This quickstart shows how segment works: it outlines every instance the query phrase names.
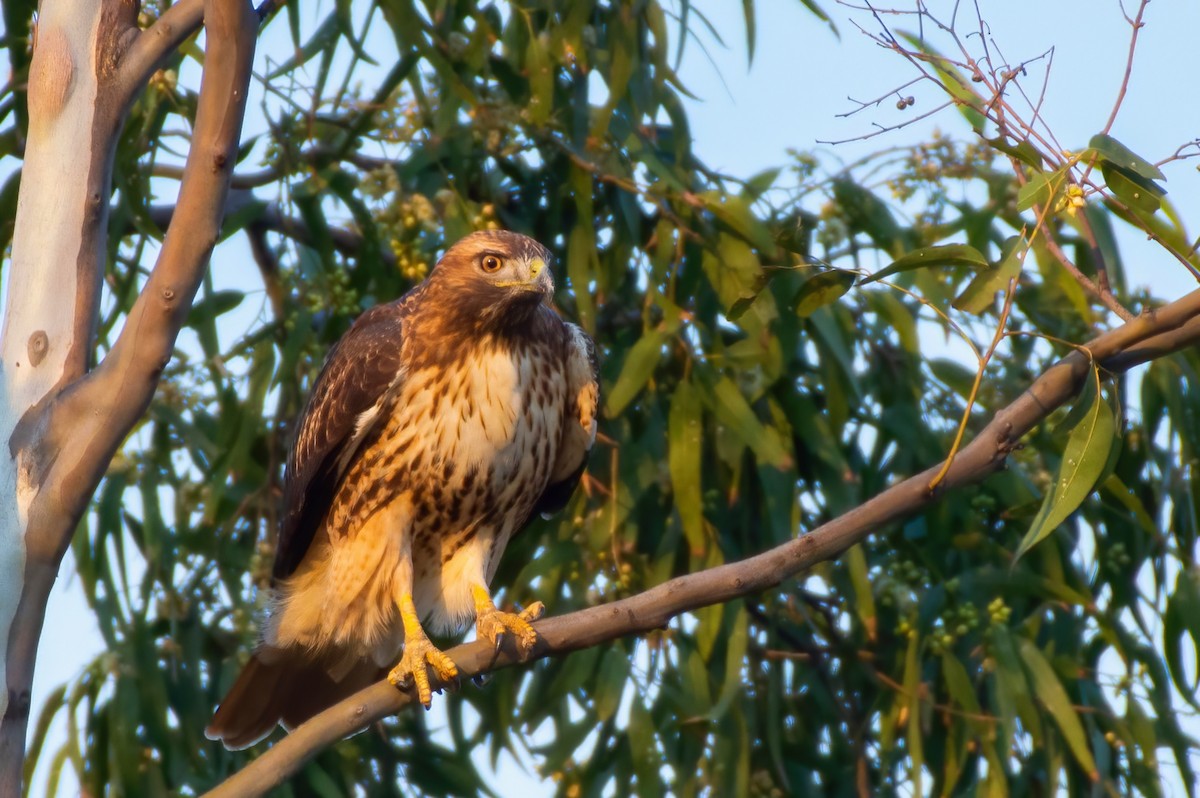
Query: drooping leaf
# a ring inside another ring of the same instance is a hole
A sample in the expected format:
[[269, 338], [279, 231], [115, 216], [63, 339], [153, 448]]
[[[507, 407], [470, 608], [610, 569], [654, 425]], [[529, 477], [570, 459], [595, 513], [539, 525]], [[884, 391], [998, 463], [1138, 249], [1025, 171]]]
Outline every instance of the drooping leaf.
[[807, 279], [796, 296], [795, 311], [798, 316], [806, 318], [818, 309], [834, 302], [850, 290], [856, 279], [854, 273], [836, 269], [830, 269], [816, 274]]
[[731, 313], [738, 308], [744, 312], [761, 291], [765, 284], [766, 277], [760, 261], [748, 243], [732, 235], [720, 234], [715, 251], [705, 250], [701, 260], [705, 274], [716, 291], [726, 309]]
[[1038, 170], [1042, 168], [1043, 163], [1040, 153], [1028, 140], [1022, 140], [1015, 144], [1010, 143], [1008, 139], [1002, 136], [986, 139], [987, 143], [994, 148]]
[[866, 234], [885, 252], [895, 255], [903, 250], [905, 236], [904, 232], [885, 203], [869, 190], [847, 178], [838, 178], [833, 181], [833, 196], [842, 209], [852, 230]]
[[909, 638], [904, 661], [904, 675], [903, 679], [904, 693], [906, 697], [907, 721], [905, 732], [909, 755], [909, 769], [915, 794], [922, 795], [923, 771], [925, 765], [923, 733], [921, 726], [922, 709], [921, 704], [921, 676], [919, 652], [919, 637], [914, 633]]
[[1039, 648], [1026, 638], [1019, 638], [1018, 649], [1032, 685], [1034, 697], [1047, 709], [1066, 741], [1069, 749], [1079, 764], [1093, 781], [1098, 779], [1095, 762], [1088, 744], [1082, 723], [1067, 693], [1052, 666]]
[[1161, 206], [1161, 198], [1166, 192], [1149, 180], [1130, 170], [1119, 167], [1107, 162], [1102, 162], [1100, 169], [1107, 186], [1114, 194], [1134, 211], [1149, 215], [1158, 211]]
[[927, 247], [911, 252], [897, 259], [893, 263], [862, 281], [864, 285], [899, 273], [921, 268], [928, 268], [942, 266], [964, 266], [976, 269], [986, 268], [988, 264], [986, 257], [972, 246], [961, 244], [951, 244]]
[[1137, 155], [1116, 139], [1106, 134], [1097, 134], [1090, 139], [1089, 146], [1100, 158], [1120, 168], [1134, 173], [1148, 181], [1159, 180], [1166, 180], [1165, 176], [1158, 167]]
[[790, 467], [792, 461], [775, 428], [763, 425], [735, 383], [729, 377], [722, 377], [707, 386], [707, 398], [715, 415], [747, 446], [763, 461], [782, 469]]
[[668, 443], [669, 463], [675, 507], [679, 513], [684, 533], [694, 556], [703, 555], [706, 539], [704, 528], [702, 486], [702, 427], [701, 420], [702, 406], [695, 389], [689, 381], [682, 381], [676, 388], [672, 397], [669, 415]]
[[1023, 261], [1028, 249], [1021, 237], [1013, 236], [1004, 243], [1002, 258], [999, 263], [979, 271], [971, 281], [953, 302], [953, 307], [968, 314], [977, 315], [994, 304], [997, 292], [1006, 290], [1011, 280], [1018, 279], [1022, 272]]
[[1015, 556], [1019, 558], [1049, 535], [1078, 508], [1092, 491], [1106, 466], [1116, 433], [1114, 414], [1101, 393], [1096, 391], [1086, 414], [1071, 431], [1058, 471], [1038, 513], [1022, 541]]
[[[1172, 679], [1181, 694], [1192, 706], [1200, 708], [1200, 700], [1197, 696], [1200, 685], [1200, 676], [1193, 665], [1190, 670], [1186, 663], [1195, 663], [1200, 653], [1200, 573], [1195, 568], [1179, 572], [1173, 592], [1168, 599], [1164, 620], [1163, 635], [1166, 659]], [[1190, 641], [1190, 656], [1185, 656], [1185, 645]]]
[[654, 330], [646, 333], [630, 350], [624, 361], [620, 375], [611, 390], [607, 392], [606, 415], [614, 417], [620, 414], [626, 407], [642, 390], [650, 379], [663, 356], [662, 350], [670, 335], [666, 330]]
[[1019, 189], [1017, 199], [1017, 211], [1025, 211], [1036, 205], [1045, 206], [1065, 190], [1067, 182], [1067, 167], [1065, 166], [1049, 174], [1038, 171], [1032, 172], [1029, 176], [1028, 181]]

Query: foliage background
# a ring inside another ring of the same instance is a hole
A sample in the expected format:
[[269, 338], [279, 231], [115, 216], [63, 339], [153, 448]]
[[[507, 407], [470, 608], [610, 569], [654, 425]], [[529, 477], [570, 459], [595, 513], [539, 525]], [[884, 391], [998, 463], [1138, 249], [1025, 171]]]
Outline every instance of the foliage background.
[[[265, 169], [226, 227], [257, 242], [254, 259], [218, 255], [179, 356], [146, 422], [114, 464], [73, 554], [107, 650], [47, 703], [47, 714], [69, 712], [67, 741], [38, 752], [52, 767], [71, 763], [86, 789], [201, 791], [242, 762], [201, 739], [203, 722], [253, 638], [254, 586], [264, 583], [287, 428], [323, 351], [364, 305], [399, 294], [448, 239], [492, 221], [536, 235], [559, 252], [560, 308], [592, 329], [605, 347], [606, 445], [593, 457], [591, 493], [511, 547], [499, 580], [518, 602], [542, 598], [556, 613], [642, 589], [673, 575], [760, 551], [847, 509], [948, 452], [972, 377], [930, 307], [949, 312], [983, 345], [995, 329], [997, 303], [967, 315], [948, 308], [973, 275], [954, 269], [913, 272], [897, 280], [911, 294], [873, 284], [802, 316], [815, 272], [801, 257], [871, 270], [920, 245], [967, 240], [996, 262], [1002, 242], [1019, 227], [1012, 167], [972, 141], [952, 112], [941, 120], [959, 139], [894, 150], [842, 173], [836, 155], [799, 153], [777, 173], [721, 175], [699, 163], [681, 88], [671, 82], [679, 44], [673, 7], [545, 3], [471, 15], [471, 3], [438, 3], [418, 25], [407, 2], [282, 11], [271, 28], [298, 31], [298, 61], [272, 64], [261, 135], [248, 143], [242, 174]], [[561, 794], [846, 792], [939, 791], [1089, 790], [1092, 770], [1112, 791], [1157, 794], [1164, 769], [1188, 785], [1194, 746], [1180, 728], [1193, 695], [1196, 603], [1193, 354], [1172, 357], [1106, 395], [1129, 429], [1108, 481], [1075, 519], [1013, 566], [1012, 559], [1063, 454], [1069, 421], [1038, 432], [1003, 473], [775, 593], [702, 612], [649, 639], [573, 655], [445, 699], [451, 742], [408, 714], [323, 755], [292, 788], [296, 794], [337, 794], [351, 782], [388, 795], [398, 775], [423, 794], [475, 794], [486, 782], [466, 740], [494, 751], [525, 748]], [[186, 59], [152, 86], [130, 122], [118, 159], [114, 247], [101, 345], [132, 299], [156, 231], [195, 96]], [[1018, 288], [1011, 327], [1077, 342], [1113, 322], [1052, 260], [1035, 251]], [[1010, 338], [989, 370], [975, 418], [1001, 406], [1063, 348], [1030, 338]], [[1109, 260], [1119, 298], [1137, 309], [1151, 302], [1141, 287], [1180, 265], [1159, 260]], [[344, 78], [361, 64], [345, 34], [369, 26], [376, 68]], [[21, 30], [21, 4], [5, 5], [6, 30]], [[1077, 233], [1064, 215], [1057, 229], [1069, 248]], [[20, 130], [20, 94], [3, 123]], [[21, 70], [20, 37], [9, 37], [10, 59]], [[712, 44], [696, 7], [687, 22]], [[822, 22], [807, 14], [806, 35], [824, 36]], [[1118, 228], [1095, 203], [1094, 225]], [[502, 42], [487, 54], [489, 26]]]

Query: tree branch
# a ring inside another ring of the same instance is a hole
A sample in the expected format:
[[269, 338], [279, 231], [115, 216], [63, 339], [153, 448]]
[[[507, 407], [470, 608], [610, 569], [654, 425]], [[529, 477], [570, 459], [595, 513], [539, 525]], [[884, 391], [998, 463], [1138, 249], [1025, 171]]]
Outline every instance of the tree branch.
[[[277, 233], [307, 246], [316, 246], [316, 237], [303, 219], [287, 214], [278, 202], [262, 202], [248, 191], [234, 189], [227, 197], [226, 214], [241, 213], [256, 203], [260, 207], [249, 224], [255, 226], [261, 231]], [[355, 257], [360, 255], [366, 243], [362, 234], [348, 228], [331, 226], [326, 231], [335, 250], [346, 257]], [[149, 208], [149, 219], [160, 228], [167, 228], [176, 213], [176, 207], [167, 205], [156, 205]], [[396, 268], [396, 256], [388, 247], [380, 247], [377, 251], [378, 257], [390, 268]]]
[[[1076, 349], [1042, 374], [1021, 396], [1000, 411], [960, 453], [934, 491], [927, 487], [940, 468], [936, 465], [894, 486], [816, 530], [754, 557], [670, 580], [633, 597], [541, 621], [535, 625], [540, 638], [530, 659], [564, 654], [629, 635], [645, 633], [664, 626], [681, 613], [766, 590], [820, 562], [834, 558], [878, 529], [933, 504], [948, 490], [975, 483], [1005, 467], [1007, 455], [1030, 430], [1078, 393], [1095, 361], [1111, 374], [1200, 342], [1200, 290], [1169, 305], [1140, 316]], [[283, 782], [326, 747], [413, 703], [412, 693], [400, 692], [384, 681], [367, 688], [323, 712], [275, 744], [270, 750], [206, 795], [210, 798], [260, 795]], [[488, 643], [478, 641], [449, 650], [462, 677], [470, 677], [519, 662], [510, 646], [496, 654]]]
[[[123, 105], [129, 105], [146, 85], [152, 75], [170, 55], [176, 52], [181, 44], [200, 29], [206, 14], [206, 0], [180, 0], [165, 11], [149, 28], [139, 32], [123, 58], [117, 78], [119, 82]], [[212, 42], [206, 46], [212, 52]]]
[[[343, 152], [338, 147], [316, 146], [298, 153], [294, 156], [280, 156], [273, 165], [254, 172], [234, 174], [231, 183], [233, 189], [251, 189], [271, 185], [286, 176], [298, 173], [301, 168], [315, 168], [331, 162], [346, 162], [365, 172], [396, 165], [396, 161], [366, 155], [355, 151]], [[172, 164], [155, 163], [150, 171], [153, 176], [180, 180], [184, 170]]]

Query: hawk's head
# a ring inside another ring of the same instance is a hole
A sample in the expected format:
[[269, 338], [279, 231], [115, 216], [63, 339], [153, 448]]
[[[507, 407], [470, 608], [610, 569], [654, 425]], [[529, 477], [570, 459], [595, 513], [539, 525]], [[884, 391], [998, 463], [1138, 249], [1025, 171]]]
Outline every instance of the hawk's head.
[[429, 277], [430, 284], [445, 292], [459, 314], [467, 315], [483, 326], [511, 326], [526, 321], [540, 304], [549, 304], [554, 295], [554, 284], [550, 267], [551, 255], [547, 249], [530, 237], [507, 231], [495, 230], [472, 233], [450, 247]]

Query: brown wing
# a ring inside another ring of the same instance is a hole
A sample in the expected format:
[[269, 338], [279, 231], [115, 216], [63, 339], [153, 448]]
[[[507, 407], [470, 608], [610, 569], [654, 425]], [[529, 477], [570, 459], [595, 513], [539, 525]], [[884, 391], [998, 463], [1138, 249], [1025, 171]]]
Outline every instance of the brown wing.
[[316, 381], [300, 421], [285, 472], [282, 517], [273, 572], [275, 580], [291, 575], [301, 562], [328, 511], [348, 465], [363, 438], [370, 433], [377, 419], [378, 404], [403, 377], [402, 343], [403, 323], [416, 294], [412, 291], [399, 301], [374, 307], [363, 314], [331, 350]]
[[598, 362], [594, 342], [580, 327], [566, 323], [567, 351], [565, 369], [568, 391], [567, 416], [556, 462], [552, 470], [550, 481], [535, 506], [533, 514], [549, 515], [563, 509], [572, 496], [585, 469], [588, 455], [595, 439], [599, 406]]

